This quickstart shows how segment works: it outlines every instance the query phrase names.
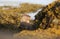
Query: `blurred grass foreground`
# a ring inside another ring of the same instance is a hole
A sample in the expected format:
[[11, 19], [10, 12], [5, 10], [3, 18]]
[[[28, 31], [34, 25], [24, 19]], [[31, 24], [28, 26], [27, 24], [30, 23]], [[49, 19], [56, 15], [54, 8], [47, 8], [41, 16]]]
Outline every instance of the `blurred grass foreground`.
[[[15, 29], [15, 28], [19, 28], [21, 24], [21, 20], [22, 22], [27, 22], [27, 23], [30, 23], [34, 25], [33, 28], [36, 28], [36, 27], [39, 29], [33, 30], [31, 32], [30, 30], [24, 30], [14, 35], [15, 38], [17, 37], [22, 39], [60, 39], [60, 1], [56, 1], [46, 6], [43, 6], [43, 5], [38, 5], [38, 4], [28, 4], [28, 3], [22, 4], [19, 7], [3, 6], [0, 7], [0, 29], [4, 27], [4, 28], [13, 29], [14, 28]], [[26, 15], [26, 13], [33, 12], [37, 11], [39, 9], [42, 8], [42, 10], [38, 12], [38, 14], [35, 15], [35, 20], [32, 20], [33, 23], [30, 22], [31, 20], [30, 20], [30, 16]], [[25, 27], [25, 26], [21, 26], [21, 27]], [[24, 20], [24, 19], [26, 19]], [[26, 27], [27, 28], [27, 26]], [[37, 26], [38, 26], [38, 27]], [[31, 28], [32, 28], [32, 27]], [[41, 29], [42, 28], [42, 29]]]

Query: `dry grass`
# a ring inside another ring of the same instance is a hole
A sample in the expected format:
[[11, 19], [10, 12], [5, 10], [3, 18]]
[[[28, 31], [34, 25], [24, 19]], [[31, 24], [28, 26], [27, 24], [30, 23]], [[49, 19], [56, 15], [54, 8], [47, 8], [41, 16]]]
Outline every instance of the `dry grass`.
[[[15, 26], [15, 27], [19, 27], [20, 26], [21, 13], [28, 13], [28, 12], [33, 12], [37, 10], [42, 7], [42, 5], [37, 5], [37, 4], [28, 4], [28, 3], [23, 3], [23, 4], [21, 4], [19, 7], [12, 7], [12, 6], [3, 6], [2, 7], [0, 6], [0, 26], [4, 26], [4, 27], [7, 27], [8, 26], [10, 28]], [[37, 6], [36, 5], [37, 5]], [[20, 7], [21, 6], [21, 7]], [[10, 27], [9, 26], [10, 26]]]
[[[19, 38], [23, 39], [27, 38], [25, 39], [60, 39], [60, 33], [59, 34], [60, 30], [60, 29], [52, 28], [51, 28], [44, 30], [39, 28], [39, 29], [33, 31], [25, 30], [21, 32], [14, 35], [15, 38]], [[59, 37], [59, 38], [58, 38], [58, 37]]]
[[19, 7], [6, 6], [4, 6], [0, 7], [0, 13], [24, 13], [33, 12], [43, 7], [43, 5], [38, 4], [34, 4], [22, 3], [22, 5], [21, 3]]
[[[13, 34], [14, 37], [16, 39], [16, 38], [19, 38], [19, 39], [60, 39], [60, 25], [58, 27], [55, 26], [54, 27], [46, 29], [45, 30], [39, 28], [37, 30], [29, 31], [29, 30], [24, 30], [17, 33], [14, 33], [14, 35]], [[10, 23], [10, 26], [12, 26], [11, 24], [13, 24], [13, 26], [16, 26], [16, 25], [19, 26], [20, 25], [20, 19], [22, 19], [20, 18], [20, 13], [26, 13], [27, 12], [35, 11], [35, 8], [37, 9], [35, 6], [35, 5], [33, 6], [28, 4], [22, 4], [23, 7], [22, 8], [12, 8], [12, 9], [11, 8], [9, 10], [2, 10], [2, 9], [0, 9], [0, 24], [3, 24], [4, 26], [6, 26], [6, 24], [8, 24], [7, 26], [9, 26]], [[31, 7], [27, 9], [27, 7]], [[38, 7], [38, 10], [40, 7]], [[27, 11], [27, 10], [29, 10]], [[0, 25], [0, 26], [2, 26]], [[25, 6], [26, 5], [26, 6]], [[25, 7], [25, 8], [24, 8]], [[34, 7], [35, 7], [35, 8]], [[49, 12], [50, 13], [50, 12]], [[50, 15], [50, 14], [49, 14]], [[10, 27], [9, 27], [10, 28]]]

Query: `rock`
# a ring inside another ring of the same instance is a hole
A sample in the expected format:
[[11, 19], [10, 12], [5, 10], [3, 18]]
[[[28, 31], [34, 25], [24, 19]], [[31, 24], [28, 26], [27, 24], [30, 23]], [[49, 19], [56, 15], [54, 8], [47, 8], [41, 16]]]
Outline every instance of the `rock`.
[[[37, 13], [39, 14], [35, 15], [35, 23], [33, 24], [34, 28], [38, 28], [41, 27], [44, 29], [49, 28], [47, 27], [51, 27], [50, 23], [51, 24], [53, 20], [54, 18], [55, 20], [55, 18], [60, 20], [60, 2], [58, 1], [56, 1], [50, 4], [45, 7], [39, 12]], [[59, 21], [59, 23], [60, 23], [60, 22]]]

